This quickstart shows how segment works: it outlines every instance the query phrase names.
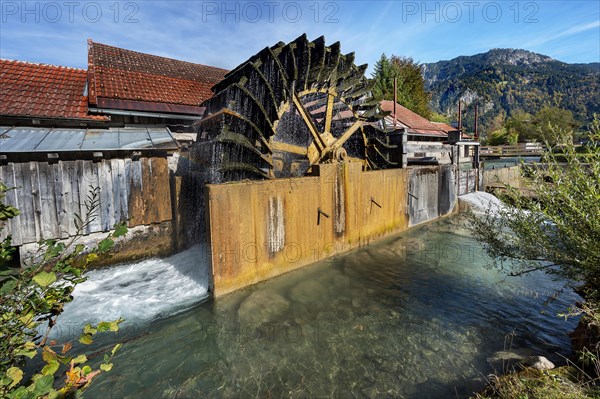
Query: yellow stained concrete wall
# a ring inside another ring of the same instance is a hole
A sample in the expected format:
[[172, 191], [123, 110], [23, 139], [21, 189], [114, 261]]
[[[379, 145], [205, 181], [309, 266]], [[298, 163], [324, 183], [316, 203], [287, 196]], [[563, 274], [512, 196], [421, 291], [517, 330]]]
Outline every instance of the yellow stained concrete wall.
[[390, 233], [408, 229], [407, 201], [407, 177], [410, 170], [404, 169], [363, 172], [361, 163], [349, 163], [341, 165], [321, 165], [319, 176], [265, 181], [240, 182], [207, 186], [208, 192], [209, 232], [211, 245], [214, 291], [216, 296], [253, 284], [362, 245]]

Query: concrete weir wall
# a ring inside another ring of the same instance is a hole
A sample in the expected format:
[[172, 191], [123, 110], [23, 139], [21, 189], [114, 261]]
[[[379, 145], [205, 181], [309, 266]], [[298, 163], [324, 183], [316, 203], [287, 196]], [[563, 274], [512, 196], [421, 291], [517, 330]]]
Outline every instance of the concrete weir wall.
[[446, 166], [410, 169], [410, 177], [407, 195], [409, 210], [409, 227], [432, 220], [452, 212], [456, 203], [457, 195], [457, 188], [455, 176], [455, 167], [451, 165]]
[[414, 225], [434, 219], [453, 211], [456, 204], [456, 185], [452, 166], [382, 170], [363, 172], [360, 163], [319, 165], [319, 176], [264, 181], [240, 182], [207, 186], [208, 194], [208, 232], [211, 248], [214, 290], [216, 296], [256, 283], [365, 244], [389, 234], [405, 230]]

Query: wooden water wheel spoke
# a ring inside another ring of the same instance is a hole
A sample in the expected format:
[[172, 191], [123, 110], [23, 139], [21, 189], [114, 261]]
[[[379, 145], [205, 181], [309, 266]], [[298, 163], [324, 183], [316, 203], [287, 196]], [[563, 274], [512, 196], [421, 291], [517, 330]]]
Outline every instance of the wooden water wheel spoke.
[[[289, 44], [280, 43], [264, 49], [227, 74], [223, 80], [213, 87], [214, 96], [201, 105], [206, 107], [205, 118], [198, 123], [198, 131], [202, 132], [194, 146], [202, 158], [196, 163], [212, 165], [210, 170], [225, 171], [215, 182], [238, 179], [300, 176], [310, 173], [312, 164], [347, 159], [362, 161], [367, 168], [374, 163], [368, 156], [368, 139], [363, 121], [366, 115], [378, 115], [377, 103], [370, 100], [371, 83], [364, 75], [366, 65], [356, 66], [354, 53], [341, 54], [339, 41], [327, 47], [322, 36], [312, 42], [303, 35]], [[246, 136], [249, 140], [241, 140], [239, 135]], [[225, 130], [233, 134], [222, 135]]]
[[333, 147], [341, 147], [362, 125], [362, 121], [358, 120], [353, 124], [353, 125], [340, 136], [332, 146]]
[[327, 134], [331, 134], [331, 124], [333, 117], [334, 102], [335, 102], [336, 93], [332, 91], [331, 91], [326, 94], [328, 95], [326, 112], [325, 121], [325, 128], [324, 132]]
[[319, 151], [323, 151], [327, 145], [321, 135], [317, 130], [312, 119], [308, 113], [304, 108], [302, 103], [296, 94], [294, 94], [293, 99], [294, 104], [296, 105], [297, 109], [309, 130]]

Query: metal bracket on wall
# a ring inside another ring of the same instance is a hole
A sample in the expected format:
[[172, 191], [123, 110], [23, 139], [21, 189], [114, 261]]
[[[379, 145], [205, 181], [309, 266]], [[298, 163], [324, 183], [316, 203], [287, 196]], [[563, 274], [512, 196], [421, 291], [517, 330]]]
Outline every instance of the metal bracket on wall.
[[318, 209], [318, 214], [317, 225], [320, 225], [321, 215], [322, 215], [327, 218], [330, 218], [330, 216], [326, 213], [322, 211], [320, 207]]
[[378, 204], [372, 196], [370, 199], [370, 213], [372, 213], [373, 209], [373, 204], [377, 206], [378, 208], [382, 208], [382, 207], [379, 203]]

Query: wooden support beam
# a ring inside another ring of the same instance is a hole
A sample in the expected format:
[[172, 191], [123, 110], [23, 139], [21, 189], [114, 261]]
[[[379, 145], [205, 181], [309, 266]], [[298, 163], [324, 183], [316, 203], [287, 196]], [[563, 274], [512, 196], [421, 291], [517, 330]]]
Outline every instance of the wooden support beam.
[[333, 115], [333, 111], [335, 99], [335, 93], [333, 92], [328, 92], [328, 96], [327, 103], [325, 121], [325, 127], [324, 131], [327, 135], [327, 133], [331, 134], [331, 126]]
[[338, 148], [342, 146], [362, 125], [362, 121], [358, 120], [335, 141], [331, 147], [334, 148]]
[[307, 126], [314, 139], [314, 142], [321, 155], [326, 146], [326, 144], [323, 138], [319, 133], [316, 128], [313, 121], [308, 113], [304, 108], [301, 102], [296, 93], [294, 93], [293, 97], [293, 101], [297, 108], [300, 114]]

